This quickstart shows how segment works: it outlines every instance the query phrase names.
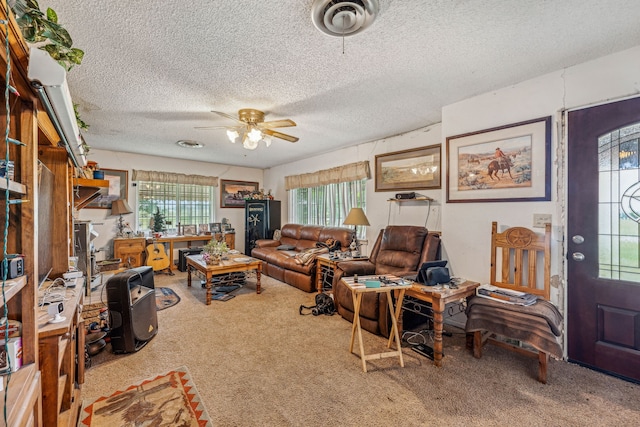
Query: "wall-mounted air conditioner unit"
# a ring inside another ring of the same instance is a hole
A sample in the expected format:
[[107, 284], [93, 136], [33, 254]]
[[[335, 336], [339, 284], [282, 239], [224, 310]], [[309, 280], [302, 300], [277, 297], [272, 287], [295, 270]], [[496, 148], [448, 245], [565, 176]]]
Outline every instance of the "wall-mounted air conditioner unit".
[[31, 46], [29, 60], [28, 77], [32, 85], [37, 92], [42, 103], [75, 166], [79, 168], [86, 165], [86, 155], [83, 145], [83, 140], [78, 128], [71, 97], [66, 78], [66, 70], [46, 52]]

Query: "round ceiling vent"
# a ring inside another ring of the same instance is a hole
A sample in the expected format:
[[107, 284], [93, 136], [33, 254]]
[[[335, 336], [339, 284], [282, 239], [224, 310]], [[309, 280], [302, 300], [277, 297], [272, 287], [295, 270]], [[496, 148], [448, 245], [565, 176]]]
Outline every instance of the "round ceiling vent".
[[338, 37], [344, 37], [354, 35], [362, 31], [371, 25], [375, 19], [379, 10], [379, 5], [378, 0], [315, 0], [312, 6], [312, 20], [316, 28], [328, 35]]

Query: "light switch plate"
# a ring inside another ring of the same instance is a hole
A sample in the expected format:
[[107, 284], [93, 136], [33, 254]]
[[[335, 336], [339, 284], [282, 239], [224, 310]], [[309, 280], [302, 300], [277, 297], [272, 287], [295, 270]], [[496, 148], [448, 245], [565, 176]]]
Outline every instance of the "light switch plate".
[[551, 223], [552, 221], [552, 215], [550, 214], [534, 214], [533, 217], [533, 227], [538, 228], [544, 228], [546, 223]]

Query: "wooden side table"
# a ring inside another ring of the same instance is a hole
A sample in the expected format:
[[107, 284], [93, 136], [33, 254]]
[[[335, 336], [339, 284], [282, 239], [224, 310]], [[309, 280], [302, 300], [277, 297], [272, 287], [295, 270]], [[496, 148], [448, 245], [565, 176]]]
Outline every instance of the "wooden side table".
[[[363, 371], [367, 373], [366, 360], [378, 359], [388, 357], [399, 357], [401, 367], [404, 367], [401, 343], [398, 328], [398, 320], [400, 312], [402, 308], [402, 303], [406, 290], [412, 288], [410, 284], [402, 285], [398, 284], [388, 285], [383, 284], [378, 288], [367, 288], [364, 282], [368, 279], [376, 280], [379, 276], [362, 276], [356, 284], [353, 277], [348, 277], [340, 280], [351, 290], [354, 306], [354, 316], [349, 351], [353, 354], [353, 350], [356, 333], [358, 337], [359, 347]], [[364, 351], [360, 318], [359, 314], [362, 300], [362, 296], [366, 293], [387, 293], [388, 308], [391, 315], [392, 325], [387, 346], [390, 349], [395, 340], [396, 350], [385, 352], [366, 355]], [[391, 293], [397, 291], [397, 300], [395, 310], [393, 306], [393, 299]], [[389, 280], [396, 281], [400, 280], [399, 278], [391, 275], [385, 275]]]
[[114, 258], [119, 258], [121, 261], [120, 266], [129, 268], [138, 267], [144, 265], [145, 241], [145, 237], [136, 237], [134, 238], [114, 238]]
[[415, 283], [406, 291], [406, 295], [411, 296], [421, 301], [431, 303], [434, 317], [434, 365], [441, 367], [443, 355], [443, 342], [442, 338], [443, 326], [443, 314], [448, 303], [472, 297], [480, 283], [468, 280], [458, 284], [458, 289], [447, 289], [442, 287], [438, 289], [435, 287]]
[[316, 268], [315, 279], [317, 292], [319, 293], [323, 291], [323, 285], [325, 281], [325, 278], [332, 282], [335, 273], [335, 269], [338, 263], [353, 261], [365, 261], [369, 259], [367, 257], [336, 259], [331, 259], [328, 254], [321, 254], [316, 257]]

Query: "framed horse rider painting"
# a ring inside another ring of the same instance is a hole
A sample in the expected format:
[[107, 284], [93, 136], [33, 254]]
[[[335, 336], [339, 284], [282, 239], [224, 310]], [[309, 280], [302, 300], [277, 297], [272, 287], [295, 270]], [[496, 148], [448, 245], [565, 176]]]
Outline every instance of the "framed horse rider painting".
[[447, 137], [446, 144], [448, 166], [446, 194], [447, 202], [488, 202], [543, 201], [551, 200], [550, 170], [551, 166], [551, 116], [531, 120], [455, 136]]

